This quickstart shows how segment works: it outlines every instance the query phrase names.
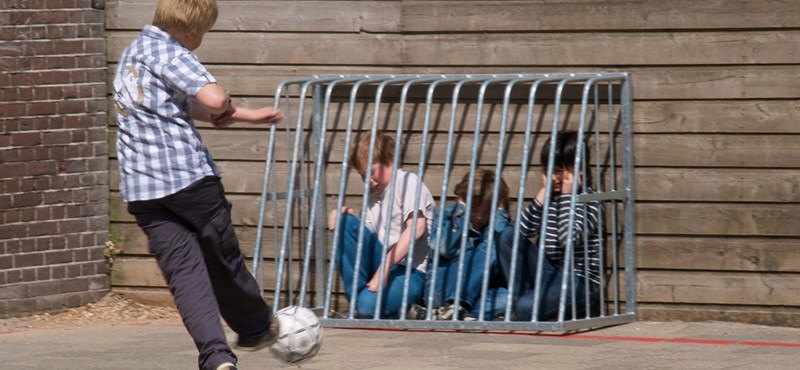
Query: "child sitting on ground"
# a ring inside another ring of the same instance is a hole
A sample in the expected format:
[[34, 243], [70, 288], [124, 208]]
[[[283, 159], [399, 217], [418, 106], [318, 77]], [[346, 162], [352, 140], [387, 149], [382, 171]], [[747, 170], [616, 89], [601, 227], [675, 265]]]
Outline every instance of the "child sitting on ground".
[[[516, 301], [512, 312], [516, 320], [532, 321], [534, 302], [538, 300], [538, 311], [537, 320], [545, 321], [558, 319], [564, 269], [568, 269], [566, 298], [565, 318], [571, 318], [573, 303], [576, 308], [575, 317], [585, 314], [587, 289], [590, 307], [598, 307], [600, 284], [600, 260], [599, 255], [603, 233], [600, 227], [603, 205], [595, 201], [576, 204], [572, 225], [570, 225], [570, 208], [572, 200], [573, 184], [577, 183], [577, 194], [590, 194], [596, 191], [582, 181], [583, 172], [574, 168], [576, 155], [580, 155], [585, 169], [587, 182], [591, 182], [588, 149], [584, 142], [582, 151], [578, 151], [579, 135], [575, 132], [560, 132], [555, 137], [554, 167], [545, 236], [541, 235], [544, 206], [546, 199], [547, 172], [552, 137], [545, 143], [540, 154], [542, 186], [534, 200], [524, 211], [520, 220], [520, 235], [515, 235], [512, 227], [502, 232], [497, 245], [498, 264], [507, 285], [513, 283]], [[535, 296], [535, 286], [540, 243], [531, 243], [530, 237], [544, 237], [544, 248], [539, 296]], [[513, 254], [513, 243], [515, 238], [519, 240], [516, 275], [511, 276], [511, 265]], [[574, 269], [564, 263], [569, 242], [572, 246], [571, 258]], [[568, 234], [571, 226], [572, 234]]]
[[[497, 241], [497, 236], [511, 224], [507, 210], [509, 206], [509, 189], [505, 181], [501, 178], [496, 190], [498, 195], [498, 204], [495, 214], [494, 226], [490, 226], [492, 200], [495, 189], [495, 171], [477, 168], [474, 175], [470, 216], [466, 217], [466, 200], [468, 196], [470, 173], [466, 173], [455, 187], [456, 203], [444, 208], [442, 224], [441, 232], [435, 232], [432, 241], [439, 241], [439, 247], [432, 247], [432, 253], [439, 252], [440, 258], [439, 266], [428, 274], [429, 285], [435, 274], [434, 301], [434, 307], [439, 307], [432, 317], [441, 320], [452, 320], [458, 309], [458, 318], [467, 321], [472, 321], [479, 314], [480, 298], [484, 276], [487, 271], [485, 267], [487, 252], [495, 247], [488, 245], [489, 232], [494, 232], [493, 241]], [[460, 250], [464, 227], [468, 227], [463, 263], [460, 297], [456, 299]], [[490, 257], [489, 269], [490, 279], [496, 273], [494, 252]], [[416, 306], [415, 318], [423, 319], [424, 311], [420, 306]]]
[[[364, 219], [360, 221], [355, 211], [347, 207], [330, 212], [327, 226], [332, 230], [339, 224], [340, 231], [336, 246], [335, 262], [340, 272], [348, 301], [355, 306], [355, 316], [362, 318], [398, 318], [403, 299], [403, 292], [406, 281], [406, 261], [413, 245], [412, 269], [408, 283], [407, 302], [414, 302], [420, 299], [424, 285], [429, 245], [428, 241], [435, 209], [435, 205], [432, 195], [424, 184], [420, 185], [419, 204], [414, 204], [420, 178], [415, 174], [397, 168], [396, 177], [392, 178], [394, 162], [395, 142], [390, 135], [377, 131], [373, 158], [369, 158], [371, 134], [362, 135], [352, 148], [349, 163], [369, 185], [369, 191]], [[359, 235], [363, 226], [363, 233], [361, 257], [356, 271]], [[375, 316], [379, 289], [383, 289], [380, 316]], [[381, 264], [385, 242], [388, 247], [385, 264]], [[389, 236], [385, 234], [387, 223], [390, 224]], [[353, 293], [353, 278], [358, 279]], [[379, 284], [383, 273], [383, 286]], [[389, 200], [390, 192], [394, 197]]]

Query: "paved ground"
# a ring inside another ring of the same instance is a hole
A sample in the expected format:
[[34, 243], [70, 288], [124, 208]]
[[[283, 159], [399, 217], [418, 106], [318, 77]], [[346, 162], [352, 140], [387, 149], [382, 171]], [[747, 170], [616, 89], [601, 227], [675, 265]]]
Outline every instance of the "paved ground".
[[[294, 368], [315, 369], [443, 369], [466, 368], [495, 369], [767, 369], [800, 369], [800, 329], [725, 323], [637, 322], [568, 336], [550, 335], [494, 334], [326, 329], [324, 346], [316, 357], [300, 365], [286, 365], [272, 358], [268, 350], [254, 353], [240, 353], [240, 369]], [[193, 345], [177, 319], [115, 324], [94, 324], [31, 329], [15, 329], [0, 331], [0, 369], [196, 369], [196, 355]]]

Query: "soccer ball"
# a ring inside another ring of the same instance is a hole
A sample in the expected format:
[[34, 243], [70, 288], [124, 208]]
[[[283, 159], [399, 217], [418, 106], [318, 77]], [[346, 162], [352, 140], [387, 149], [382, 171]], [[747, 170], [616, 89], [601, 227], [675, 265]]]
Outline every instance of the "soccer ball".
[[309, 359], [318, 353], [322, 344], [323, 336], [323, 329], [316, 315], [310, 310], [306, 308], [297, 306], [289, 306], [280, 310], [274, 315], [279, 325], [279, 335], [277, 341], [270, 348], [273, 355], [277, 358], [288, 363], [294, 363]]

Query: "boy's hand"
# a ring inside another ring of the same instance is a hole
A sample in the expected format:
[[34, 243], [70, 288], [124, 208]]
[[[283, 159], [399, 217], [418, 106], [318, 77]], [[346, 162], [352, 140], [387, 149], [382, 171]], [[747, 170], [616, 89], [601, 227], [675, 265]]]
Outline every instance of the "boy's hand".
[[353, 210], [347, 207], [342, 207], [341, 211], [333, 210], [329, 212], [328, 219], [328, 229], [330, 230], [334, 230], [339, 214], [354, 214]]
[[[380, 286], [379, 281], [380, 283], [380, 275], [381, 271], [379, 268], [379, 270], [375, 272], [375, 273], [367, 285], [368, 290], [372, 292], [377, 292]], [[383, 284], [383, 288], [385, 288], [388, 284], [388, 273], [385, 273], [384, 278]]]
[[229, 108], [226, 112], [216, 115], [212, 115], [211, 119], [214, 126], [221, 128], [226, 127], [237, 121], [241, 121], [253, 123], [274, 123], [279, 122], [284, 119], [283, 113], [279, 110], [268, 107], [257, 109], [250, 109], [237, 107], [231, 104]]
[[211, 118], [213, 118], [211, 122], [215, 127], [219, 128], [223, 128], [233, 124], [235, 120], [233, 118], [232, 114], [234, 110], [230, 110], [223, 113], [216, 115], [212, 114]]
[[253, 123], [276, 123], [281, 121], [285, 118], [282, 112], [271, 107], [263, 108], [252, 110], [250, 119], [247, 120]]
[[334, 230], [338, 217], [338, 216], [340, 212], [336, 210], [333, 210], [329, 212], [328, 219], [328, 230]]

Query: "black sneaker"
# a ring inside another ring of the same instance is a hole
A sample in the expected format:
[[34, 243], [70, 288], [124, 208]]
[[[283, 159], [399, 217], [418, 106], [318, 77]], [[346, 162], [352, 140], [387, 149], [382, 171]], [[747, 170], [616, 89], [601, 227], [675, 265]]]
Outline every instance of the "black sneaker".
[[[257, 351], [266, 347], [270, 346], [276, 342], [280, 333], [278, 320], [273, 317], [270, 327], [270, 329], [265, 335], [260, 338], [255, 339], [238, 336], [236, 347], [241, 350], [251, 352]], [[232, 370], [236, 370], [235, 365]]]

